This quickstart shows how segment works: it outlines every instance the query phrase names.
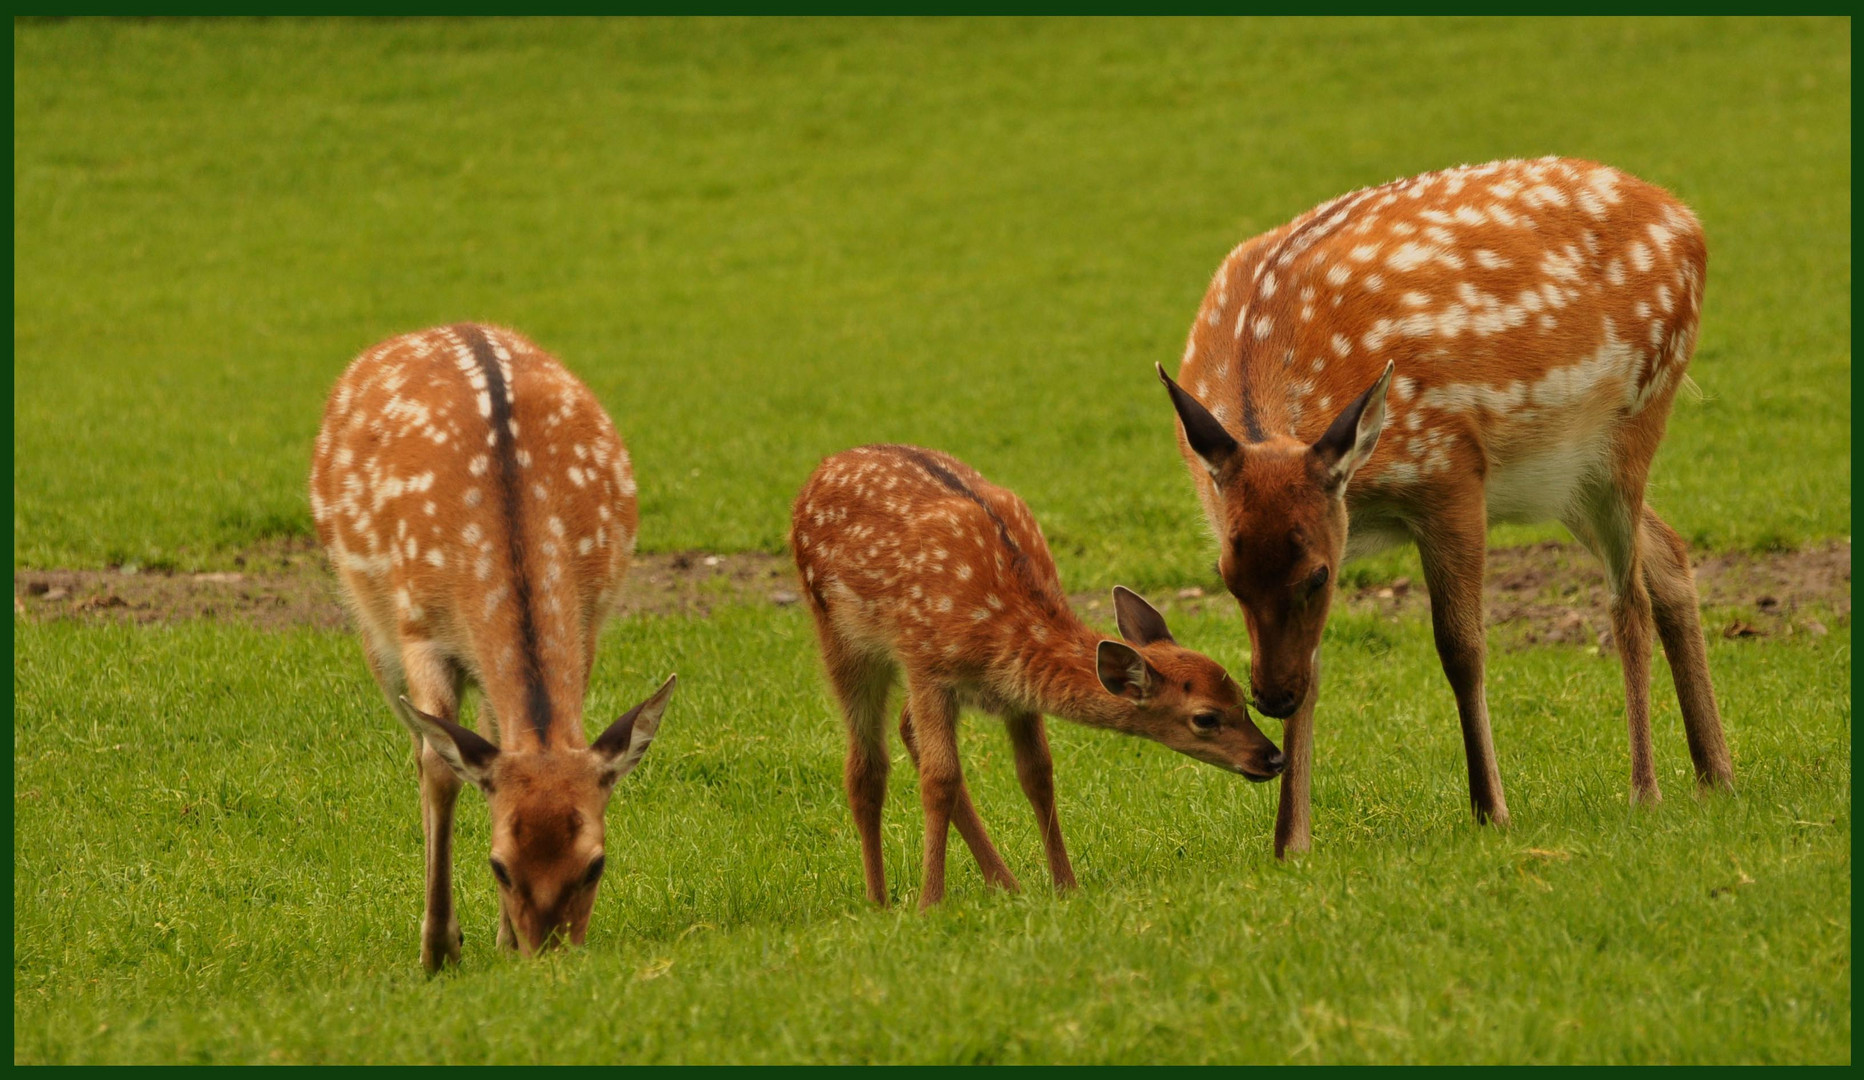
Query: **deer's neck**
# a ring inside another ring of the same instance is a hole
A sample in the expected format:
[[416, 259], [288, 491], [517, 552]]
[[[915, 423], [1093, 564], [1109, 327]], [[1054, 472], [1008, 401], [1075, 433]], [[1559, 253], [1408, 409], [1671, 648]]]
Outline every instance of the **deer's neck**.
[[1093, 630], [1064, 607], [1062, 612], [1031, 625], [1028, 633], [1017, 637], [1013, 666], [1022, 698], [1037, 711], [1093, 727], [1122, 728], [1130, 709], [1125, 702], [1102, 687], [1097, 672], [1097, 644], [1109, 636]]
[[499, 744], [505, 750], [525, 752], [583, 748], [588, 744], [583, 728], [583, 695], [557, 672], [539, 673], [536, 679], [499, 680], [502, 686], [485, 685], [485, 698], [495, 718]]

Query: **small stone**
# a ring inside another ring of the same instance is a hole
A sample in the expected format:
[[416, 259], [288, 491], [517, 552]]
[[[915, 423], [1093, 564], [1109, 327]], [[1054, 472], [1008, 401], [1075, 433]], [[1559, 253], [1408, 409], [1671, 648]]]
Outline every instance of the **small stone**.
[[1189, 586], [1178, 590], [1176, 594], [1178, 598], [1184, 600], [1197, 599], [1202, 597], [1206, 594], [1201, 587], [1195, 586]]
[[193, 578], [196, 582], [217, 583], [236, 583], [244, 580], [244, 574], [236, 572], [209, 572], [193, 574]]
[[135, 562], [129, 562], [121, 565], [120, 572], [125, 575], [134, 575], [140, 572], [141, 568], [140, 564]]
[[1748, 637], [1761, 636], [1763, 632], [1754, 626], [1740, 620], [1735, 620], [1727, 625], [1723, 631], [1723, 637], [1729, 640]]
[[1808, 620], [1804, 625], [1805, 630], [1815, 636], [1821, 637], [1828, 634], [1828, 628], [1821, 622], [1814, 620]]
[[721, 557], [714, 555], [703, 558], [703, 564], [708, 567], [715, 567], [719, 566], [721, 562]]
[[1390, 587], [1386, 587], [1378, 590], [1376, 594], [1379, 599], [1392, 599], [1396, 596], [1394, 588]]
[[778, 591], [771, 594], [771, 601], [778, 606], [786, 606], [794, 604], [799, 601], [800, 597], [795, 593], [787, 591]]
[[1392, 592], [1396, 595], [1401, 597], [1407, 594], [1412, 586], [1412, 582], [1410, 578], [1406, 577], [1400, 577], [1393, 580], [1390, 587]]
[[43, 595], [45, 600], [54, 601], [63, 599], [69, 595], [69, 591], [62, 587], [49, 588]]

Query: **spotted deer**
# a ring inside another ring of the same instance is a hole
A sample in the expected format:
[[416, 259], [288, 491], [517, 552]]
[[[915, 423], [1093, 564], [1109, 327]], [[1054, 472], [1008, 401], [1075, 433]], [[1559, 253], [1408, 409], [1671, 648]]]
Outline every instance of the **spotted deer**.
[[[554, 358], [511, 330], [463, 323], [398, 337], [364, 352], [337, 381], [316, 440], [309, 492], [315, 524], [361, 634], [369, 666], [395, 714], [412, 734], [419, 776], [426, 852], [426, 893], [420, 957], [429, 972], [459, 959], [462, 939], [452, 893], [452, 816], [463, 781], [483, 790], [491, 812], [491, 859], [499, 897], [499, 944], [529, 955], [564, 938], [581, 945], [604, 866], [604, 813], [615, 783], [638, 764], [653, 738], [674, 687], [674, 677], [587, 744], [582, 717], [598, 634], [628, 568], [637, 530], [636, 488], [626, 450], [594, 396]], [[497, 744], [456, 723], [466, 683], [478, 685]]]
[[1178, 751], [1260, 782], [1281, 771], [1281, 754], [1251, 721], [1236, 684], [1218, 664], [1175, 643], [1161, 615], [1134, 592], [1116, 587], [1113, 599], [1121, 640], [1105, 639], [1072, 613], [1041, 531], [1021, 500], [947, 454], [908, 446], [876, 444], [829, 456], [806, 483], [794, 504], [790, 542], [849, 739], [844, 782], [861, 841], [868, 899], [888, 904], [879, 830], [889, 764], [884, 710], [890, 688], [903, 668], [907, 695], [900, 717], [900, 733], [917, 769], [925, 819], [923, 909], [943, 899], [947, 828], [954, 823], [988, 883], [1014, 892], [1019, 886], [985, 832], [962, 777], [955, 734], [960, 707], [969, 704], [1006, 721], [1021, 786], [1035, 811], [1053, 884], [1064, 891], [1076, 884], [1058, 821], [1043, 713], [1151, 739]]
[[1605, 564], [1627, 702], [1633, 802], [1659, 800], [1648, 726], [1652, 618], [1671, 665], [1697, 779], [1703, 787], [1731, 786], [1732, 775], [1698, 621], [1697, 598], [1684, 542], [1644, 501], [1647, 475], [1696, 341], [1707, 254], [1700, 224], [1683, 204], [1660, 188], [1593, 162], [1548, 158], [1459, 167], [1352, 192], [1234, 248], [1215, 274], [1193, 326], [1177, 383], [1159, 369], [1178, 416], [1179, 444], [1220, 547], [1219, 572], [1243, 609], [1252, 643], [1252, 700], [1258, 711], [1288, 720], [1276, 852], [1308, 848], [1312, 713], [1319, 683], [1318, 649], [1340, 561], [1409, 539], [1420, 551], [1440, 658], [1458, 704], [1475, 815], [1501, 825], [1508, 821], [1485, 700], [1484, 564], [1490, 523], [1559, 520]]

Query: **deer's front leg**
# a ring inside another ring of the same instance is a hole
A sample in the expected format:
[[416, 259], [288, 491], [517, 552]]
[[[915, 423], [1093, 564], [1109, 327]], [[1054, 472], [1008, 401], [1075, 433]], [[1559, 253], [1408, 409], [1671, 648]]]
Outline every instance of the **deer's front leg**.
[[1321, 681], [1320, 660], [1315, 654], [1307, 696], [1284, 724], [1282, 745], [1284, 760], [1276, 819], [1274, 850], [1278, 859], [1311, 850], [1311, 776], [1313, 749], [1313, 719]]
[[963, 781], [956, 740], [957, 704], [951, 693], [943, 688], [915, 683], [908, 688], [917, 752], [914, 756], [920, 779], [920, 793], [925, 819], [922, 896], [919, 907], [924, 910], [943, 900], [948, 833]]
[[[432, 749], [419, 733], [414, 736], [420, 783], [426, 883], [421, 953], [424, 968], [432, 974], [447, 962], [458, 963], [461, 955], [462, 937], [452, 889], [454, 814], [462, 781], [445, 759]], [[423, 712], [453, 720], [457, 714], [462, 673], [426, 642], [403, 641], [400, 651], [400, 666], [406, 681], [409, 701]]]
[[1494, 751], [1484, 683], [1486, 639], [1483, 587], [1486, 557], [1486, 506], [1479, 493], [1472, 497], [1465, 493], [1462, 499], [1445, 499], [1442, 504], [1459, 510], [1442, 512], [1415, 533], [1431, 602], [1433, 627], [1440, 661], [1456, 697], [1468, 768], [1471, 806], [1478, 820], [1506, 826], [1509, 819]]
[[462, 935], [454, 903], [452, 881], [454, 813], [461, 782], [449, 765], [417, 735], [426, 875], [425, 910], [422, 926], [421, 958], [424, 967], [429, 973], [436, 972], [447, 962], [458, 963], [461, 955]]
[[[1021, 891], [1019, 884], [989, 837], [970, 797], [967, 787], [960, 778], [952, 810], [953, 822], [972, 853], [987, 884], [1013, 892]], [[902, 738], [916, 766], [920, 762], [910, 703], [901, 711], [900, 728]]]
[[1042, 718], [1038, 713], [1028, 713], [1006, 716], [1006, 724], [1013, 749], [1019, 781], [1036, 815], [1052, 879], [1057, 891], [1071, 891], [1078, 886], [1063, 839], [1054, 796], [1052, 759]]

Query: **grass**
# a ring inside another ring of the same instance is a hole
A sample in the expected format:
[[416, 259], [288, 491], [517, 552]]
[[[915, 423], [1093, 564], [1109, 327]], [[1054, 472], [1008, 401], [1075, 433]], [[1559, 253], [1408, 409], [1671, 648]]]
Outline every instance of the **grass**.
[[1045, 525], [1065, 574], [1160, 585], [1210, 561], [1151, 363], [1174, 364], [1208, 275], [1233, 243], [1348, 189], [1458, 162], [1553, 152], [1603, 159], [1675, 189], [1707, 223], [1713, 264], [1695, 377], [1707, 398], [1678, 402], [1651, 499], [1692, 541], [1717, 547], [1788, 545], [1850, 533], [1850, 23], [1846, 20], [837, 21], [17, 22], [15, 25], [15, 566], [220, 565], [259, 539], [310, 532], [303, 478], [323, 396], [350, 355], [389, 334], [464, 317], [508, 322], [560, 353], [598, 392], [635, 452], [647, 549], [777, 550], [789, 499], [819, 457], [862, 441], [905, 440], [948, 449], [1024, 495]]
[[[1338, 1062], [1838, 1062], [1850, 1060], [1850, 621], [1831, 617], [1832, 634], [1711, 644], [1741, 792], [1701, 803], [1691, 797], [1680, 720], [1663, 671], [1656, 672], [1655, 742], [1666, 803], [1630, 811], [1618, 665], [1572, 647], [1496, 653], [1490, 684], [1500, 761], [1516, 826], [1503, 833], [1467, 823], [1455, 714], [1423, 621], [1347, 615], [1331, 626], [1311, 857], [1283, 866], [1268, 855], [1275, 794], [1148, 744], [1053, 724], [1062, 816], [1084, 889], [1063, 899], [1047, 891], [1035, 829], [995, 724], [967, 724], [963, 753], [982, 813], [1028, 892], [987, 894], [967, 857], [955, 858], [951, 899], [930, 917], [913, 915], [921, 821], [909, 766], [898, 749], [885, 826], [895, 912], [872, 911], [862, 899], [857, 846], [839, 788], [841, 738], [798, 610], [723, 608], [710, 619], [636, 619], [611, 628], [598, 662], [593, 714], [618, 711], [676, 666], [683, 684], [659, 740], [610, 808], [610, 868], [585, 950], [524, 964], [496, 953], [483, 799], [463, 796], [459, 861], [465, 964], [432, 982], [419, 974], [420, 838], [408, 750], [345, 635], [269, 634], [203, 623], [156, 630], [15, 623], [15, 1061], [451, 1061]], [[1180, 636], [1225, 657], [1245, 647], [1238, 618], [1177, 616]]]
[[[560, 354], [614, 414], [636, 460], [646, 549], [778, 550], [790, 498], [819, 457], [863, 441], [914, 441], [951, 451], [1028, 499], [1072, 588], [1184, 583], [1211, 559], [1150, 364], [1174, 363], [1208, 276], [1230, 246], [1346, 189], [1464, 161], [1555, 152], [1604, 160], [1672, 188], [1705, 220], [1713, 259], [1692, 399], [1678, 400], [1650, 501], [1698, 546], [1787, 547], [1850, 534], [1850, 20], [1383, 20], [16, 21], [14, 565], [220, 568], [260, 541], [310, 533], [303, 483], [323, 397], [350, 355], [393, 333], [470, 317], [517, 326]], [[1268, 855], [1275, 795], [1133, 740], [1056, 727], [1061, 810], [1083, 891], [1053, 897], [1001, 733], [972, 724], [963, 745], [978, 804], [1028, 893], [989, 895], [963, 858], [944, 909], [914, 916], [920, 819], [902, 755], [885, 828], [897, 912], [868, 909], [839, 778], [842, 746], [800, 611], [722, 607], [710, 619], [634, 618], [612, 628], [597, 669], [593, 713], [618, 712], [676, 668], [684, 680], [661, 738], [611, 809], [610, 867], [586, 950], [523, 964], [495, 952], [483, 800], [468, 792], [460, 825], [464, 967], [432, 981], [417, 966], [420, 844], [410, 756], [347, 636], [193, 624], [154, 629], [15, 621], [15, 1061], [1848, 1062], [1850, 1055], [1850, 617], [1825, 612], [1831, 634], [1710, 643], [1741, 793], [1696, 802], [1667, 674], [1654, 676], [1661, 808], [1630, 811], [1618, 665], [1571, 647], [1494, 653], [1489, 693], [1513, 829], [1468, 824], [1460, 737], [1426, 624], [1340, 614], [1329, 629], [1311, 856], [1284, 866]], [[1247, 641], [1229, 612], [1173, 621], [1182, 638], [1238, 662]]]

